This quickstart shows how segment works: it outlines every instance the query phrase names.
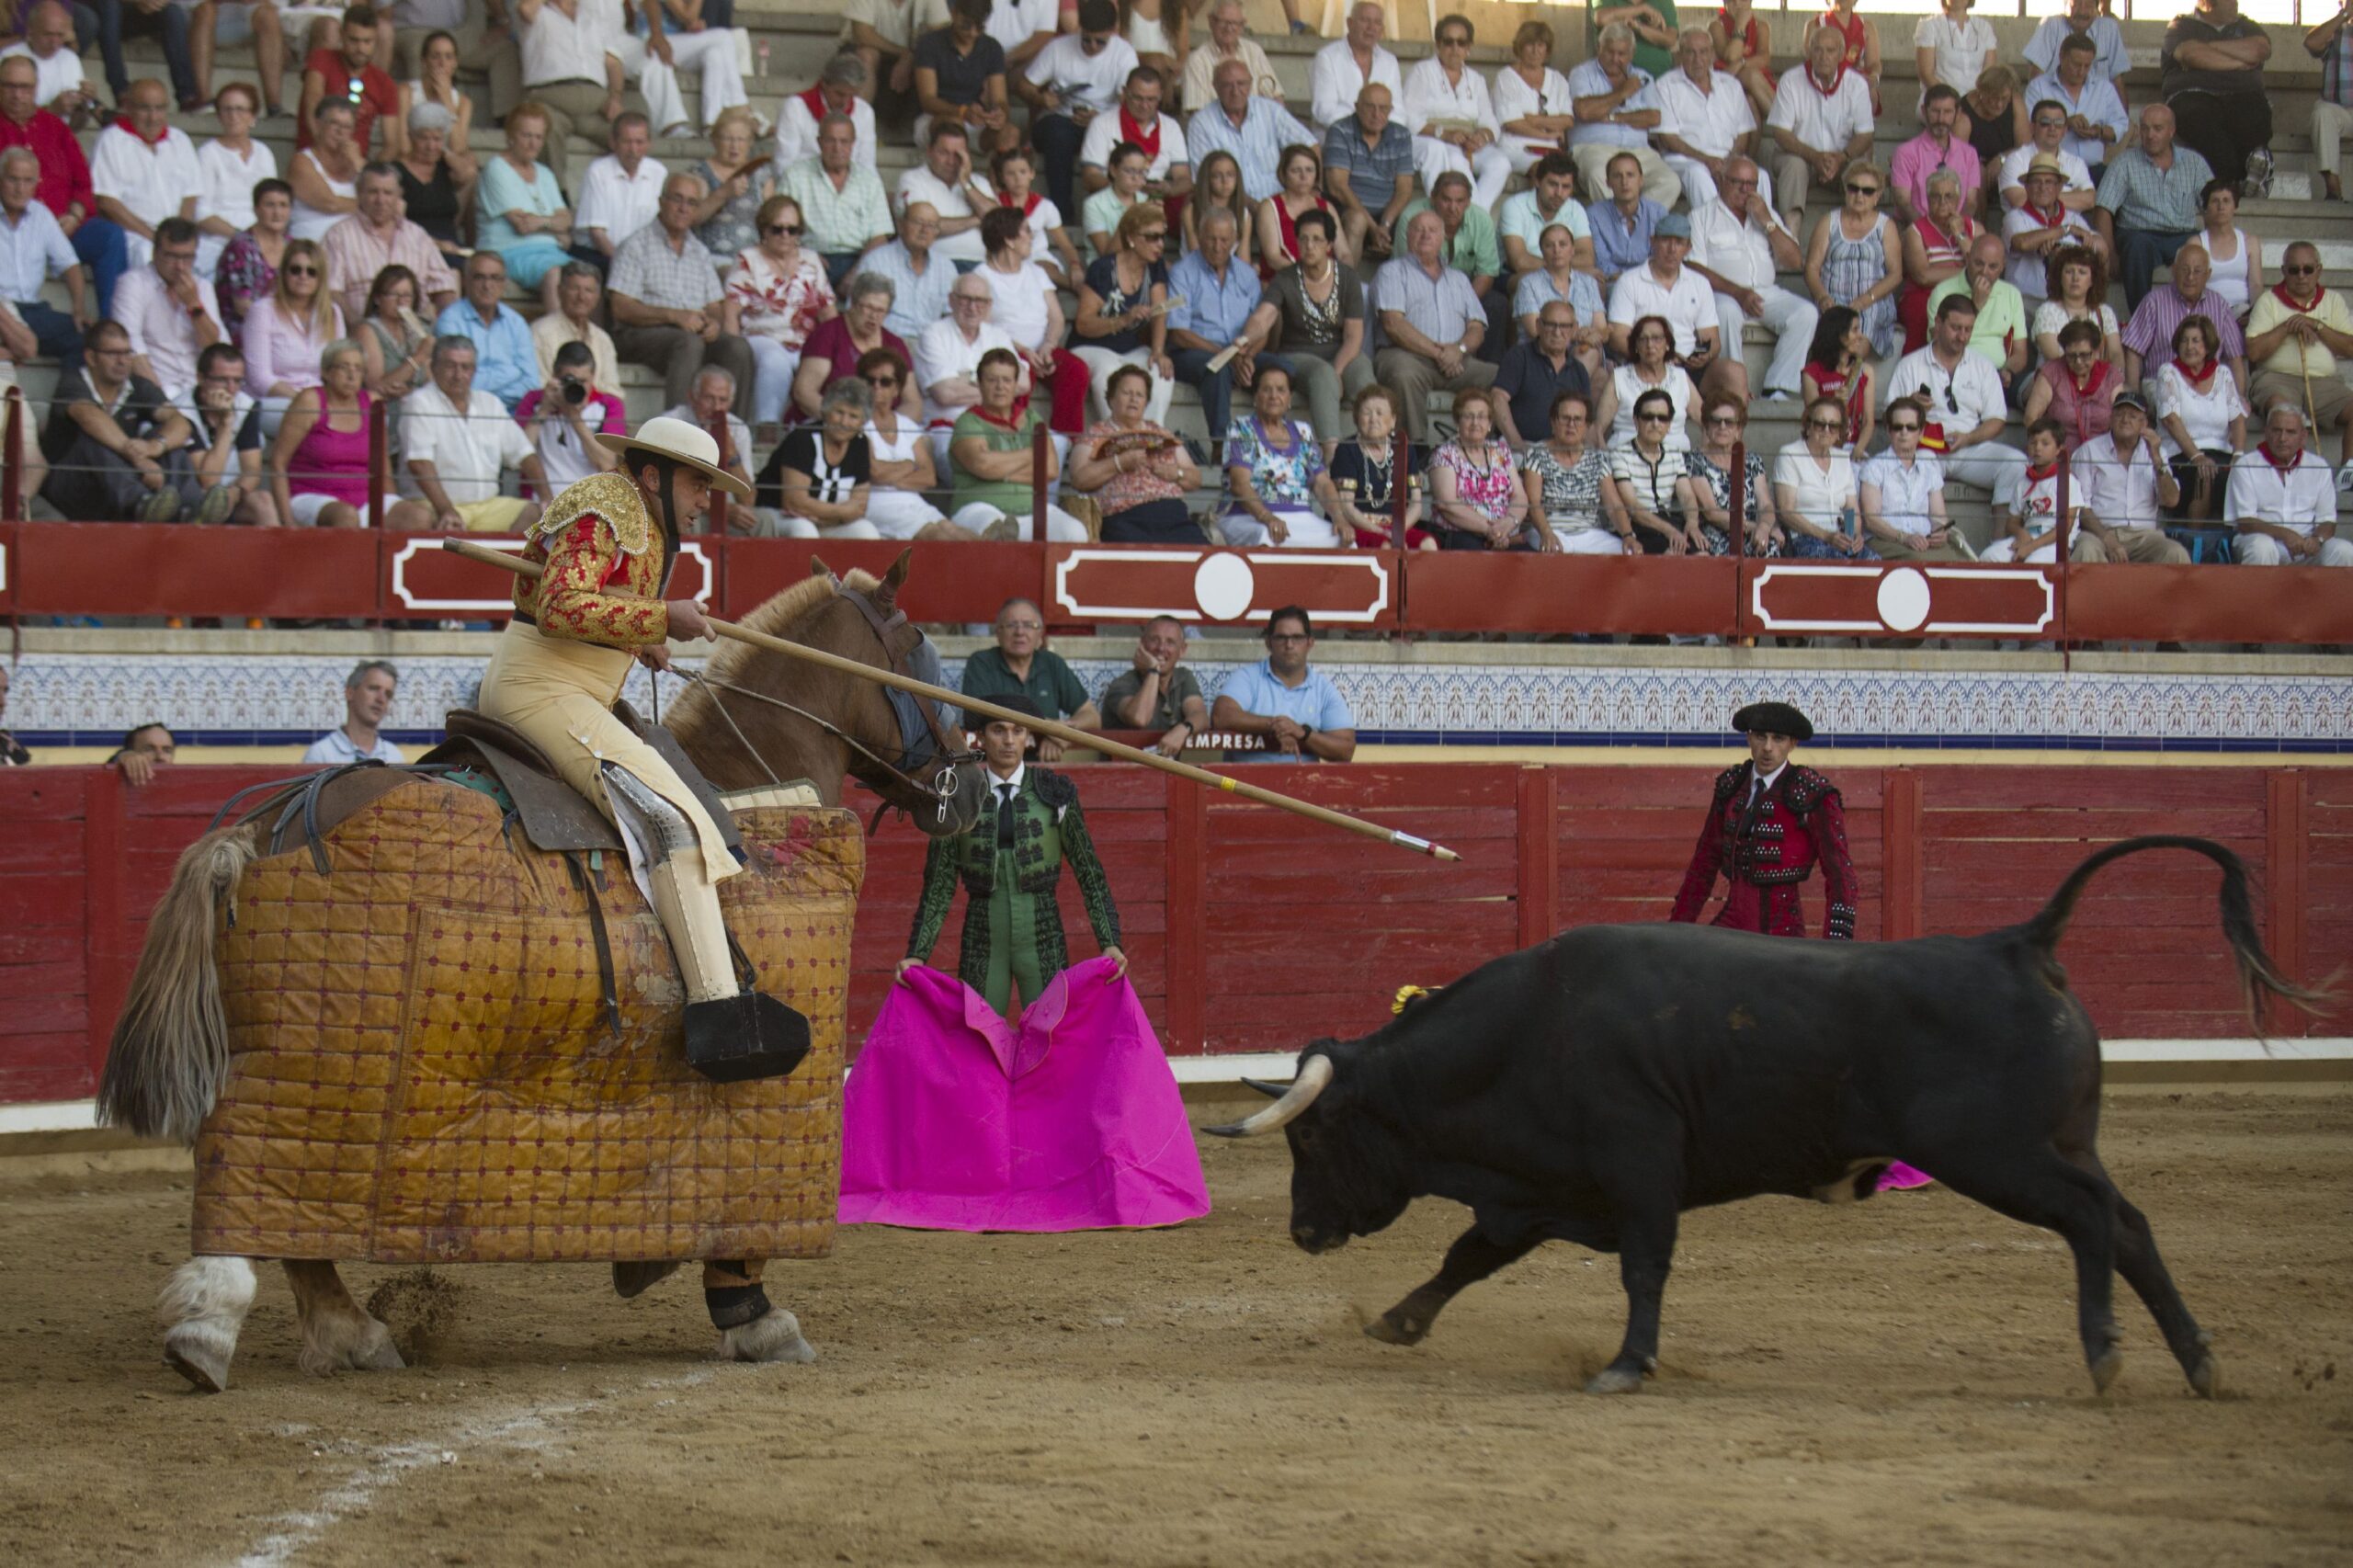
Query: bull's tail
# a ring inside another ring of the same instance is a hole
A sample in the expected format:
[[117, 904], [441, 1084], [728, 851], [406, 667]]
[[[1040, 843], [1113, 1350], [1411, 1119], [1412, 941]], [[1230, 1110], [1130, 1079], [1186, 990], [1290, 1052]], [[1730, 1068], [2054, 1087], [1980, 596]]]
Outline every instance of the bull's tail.
[[2304, 988], [2286, 978], [2265, 949], [2253, 914], [2245, 866], [2239, 857], [2222, 845], [2203, 838], [2183, 835], [2145, 835], [2128, 839], [2097, 851], [2080, 864], [2059, 887], [2043, 907], [2018, 930], [2047, 955], [2054, 950], [2064, 933], [2080, 895], [2091, 878], [2109, 864], [2128, 856], [2151, 849], [2181, 848], [2207, 857], [2223, 872], [2219, 900], [2222, 929], [2237, 967], [2251, 1023], [2256, 1018], [2258, 1002], [2268, 994], [2313, 1012], [2330, 996], [2326, 987]]
[[149, 926], [125, 1004], [114, 1031], [97, 1095], [100, 1123], [123, 1126], [142, 1136], [190, 1143], [221, 1092], [228, 1065], [226, 1029], [214, 949], [215, 919], [222, 901], [231, 898], [256, 853], [256, 828], [233, 825], [210, 832], [185, 851]]

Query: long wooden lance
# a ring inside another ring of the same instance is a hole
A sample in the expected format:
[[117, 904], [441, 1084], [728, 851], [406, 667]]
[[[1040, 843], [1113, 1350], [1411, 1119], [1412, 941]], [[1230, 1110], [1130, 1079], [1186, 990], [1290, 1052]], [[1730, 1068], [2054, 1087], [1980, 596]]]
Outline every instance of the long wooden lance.
[[[1441, 845], [1351, 815], [1061, 723], [1017, 713], [978, 699], [706, 615], [707, 623], [720, 636], [1001, 721], [1016, 722], [1035, 733], [1159, 770], [1220, 790], [1445, 861], [1460, 861], [1461, 856]], [[442, 540], [445, 551], [527, 577], [539, 577], [540, 564], [462, 539], [449, 538]]]

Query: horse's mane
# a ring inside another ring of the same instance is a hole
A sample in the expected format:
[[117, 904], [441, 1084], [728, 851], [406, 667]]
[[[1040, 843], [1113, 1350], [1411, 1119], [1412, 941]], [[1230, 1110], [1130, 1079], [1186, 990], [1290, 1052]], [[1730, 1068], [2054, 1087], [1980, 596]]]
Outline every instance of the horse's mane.
[[[832, 578], [812, 575], [779, 591], [743, 618], [740, 624], [747, 630], [782, 637], [791, 626], [836, 596]], [[716, 712], [709, 686], [692, 682], [670, 710], [665, 723], [682, 743], [690, 743]], [[703, 671], [713, 679], [741, 683], [745, 666], [764, 652], [749, 643], [722, 639], [706, 663]], [[843, 586], [870, 594], [881, 585], [878, 579], [863, 570], [852, 569], [841, 576]]]

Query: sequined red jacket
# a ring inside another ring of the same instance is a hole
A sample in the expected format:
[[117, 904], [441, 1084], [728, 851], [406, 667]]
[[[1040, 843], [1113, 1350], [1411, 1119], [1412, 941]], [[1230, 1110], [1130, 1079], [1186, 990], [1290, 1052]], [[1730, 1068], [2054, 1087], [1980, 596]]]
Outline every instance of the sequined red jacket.
[[625, 473], [595, 474], [566, 488], [529, 533], [524, 558], [544, 563], [540, 578], [517, 578], [513, 596], [518, 615], [529, 617], [543, 635], [628, 650], [663, 642], [667, 635], [667, 613], [663, 595], [676, 553], [676, 542], [650, 517], [636, 487]]
[[1858, 889], [1837, 790], [1824, 776], [1809, 768], [1789, 764], [1750, 809], [1753, 763], [1745, 762], [1718, 776], [1709, 813], [1670, 917], [1674, 922], [1695, 922], [1713, 890], [1720, 869], [1730, 883], [1715, 925], [1774, 935], [1804, 936], [1806, 927], [1798, 887], [1820, 864], [1829, 903], [1823, 935], [1831, 939], [1853, 939]]

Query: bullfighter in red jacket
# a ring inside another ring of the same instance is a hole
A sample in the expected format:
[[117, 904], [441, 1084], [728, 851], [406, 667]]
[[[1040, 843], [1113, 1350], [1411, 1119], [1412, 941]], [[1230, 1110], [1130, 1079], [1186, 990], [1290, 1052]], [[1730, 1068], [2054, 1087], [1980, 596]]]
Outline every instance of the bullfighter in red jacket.
[[1858, 890], [1837, 788], [1820, 773], [1788, 762], [1792, 748], [1813, 737], [1813, 727], [1800, 710], [1782, 702], [1761, 702], [1744, 707], [1733, 716], [1733, 727], [1746, 735], [1752, 759], [1718, 776], [1710, 812], [1669, 918], [1687, 923], [1695, 921], [1712, 892], [1720, 869], [1730, 883], [1716, 926], [1798, 937], [1806, 932], [1798, 886], [1821, 864], [1829, 904], [1822, 935], [1830, 939], [1853, 939]]

